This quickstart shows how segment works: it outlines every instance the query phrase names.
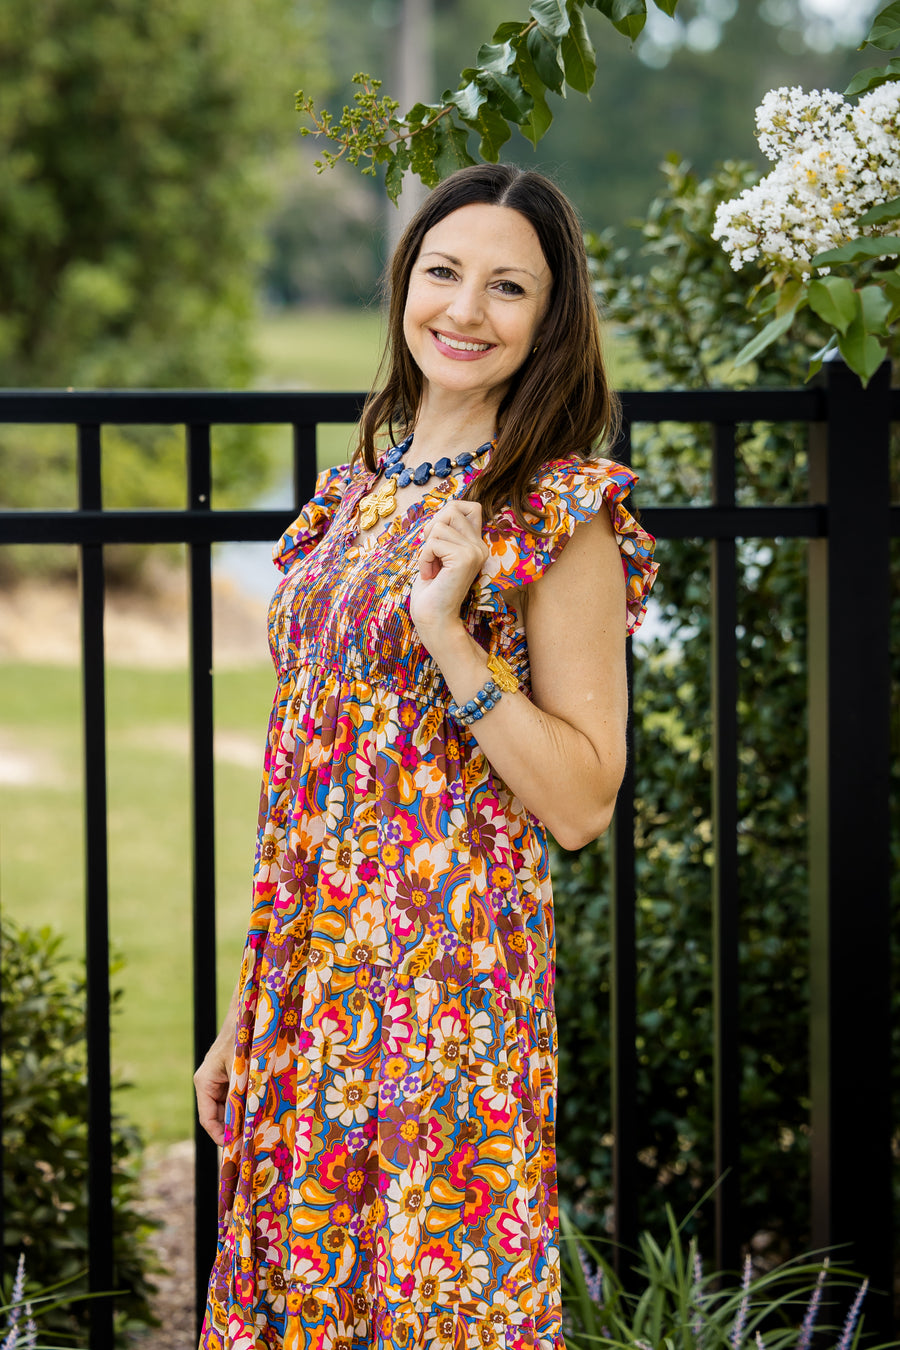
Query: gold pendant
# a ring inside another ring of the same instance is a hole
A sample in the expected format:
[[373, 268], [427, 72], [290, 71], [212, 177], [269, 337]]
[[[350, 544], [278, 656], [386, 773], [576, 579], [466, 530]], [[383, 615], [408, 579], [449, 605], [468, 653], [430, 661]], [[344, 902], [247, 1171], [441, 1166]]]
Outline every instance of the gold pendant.
[[361, 530], [368, 530], [375, 526], [379, 519], [388, 517], [394, 511], [396, 504], [397, 482], [397, 475], [393, 475], [381, 483], [378, 488], [361, 500], [358, 506], [359, 522]]

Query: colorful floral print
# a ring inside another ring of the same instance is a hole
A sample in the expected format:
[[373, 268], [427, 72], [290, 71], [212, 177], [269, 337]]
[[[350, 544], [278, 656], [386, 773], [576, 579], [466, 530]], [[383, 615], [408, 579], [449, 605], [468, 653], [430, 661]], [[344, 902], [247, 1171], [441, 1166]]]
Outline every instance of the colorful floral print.
[[[270, 638], [278, 679], [265, 756], [251, 922], [240, 977], [240, 1003], [221, 1178], [219, 1252], [212, 1276], [200, 1350], [384, 1350], [394, 1346], [450, 1350], [557, 1350], [561, 1348], [555, 1161], [556, 1028], [553, 1007], [554, 943], [546, 838], [540, 824], [494, 775], [471, 734], [448, 720], [449, 691], [409, 619], [408, 599], [423, 527], [433, 511], [472, 480], [471, 467], [442, 482], [375, 540], [356, 540], [356, 504], [373, 485], [370, 473], [345, 466], [320, 475], [316, 494], [277, 546], [274, 559], [284, 575], [270, 608]], [[636, 476], [615, 462], [572, 460], [547, 464], [530, 501], [539, 532], [523, 529], [509, 512], [489, 523], [485, 536], [491, 550], [464, 614], [468, 628], [485, 650], [503, 655], [529, 691], [526, 636], [504, 594], [537, 578], [553, 562], [578, 523], [609, 509], [625, 570], [630, 631], [638, 625], [654, 575], [653, 542], [621, 505]]]

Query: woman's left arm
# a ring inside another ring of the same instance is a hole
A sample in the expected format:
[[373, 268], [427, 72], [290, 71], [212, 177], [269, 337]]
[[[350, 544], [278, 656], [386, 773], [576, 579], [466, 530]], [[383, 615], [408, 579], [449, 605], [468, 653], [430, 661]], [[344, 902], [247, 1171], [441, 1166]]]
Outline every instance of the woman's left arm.
[[[528, 589], [525, 624], [531, 670], [533, 702], [522, 693], [504, 693], [499, 703], [469, 728], [498, 776], [566, 849], [580, 848], [608, 828], [625, 765], [625, 728], [627, 709], [625, 662], [626, 605], [622, 563], [608, 513], [604, 510], [594, 519], [577, 527], [556, 561]], [[486, 652], [470, 637], [459, 616], [460, 606], [487, 553], [481, 534], [481, 510], [476, 503], [454, 502], [437, 515], [424, 539], [410, 609], [421, 639], [437, 663], [457, 703], [471, 699], [489, 677]]]

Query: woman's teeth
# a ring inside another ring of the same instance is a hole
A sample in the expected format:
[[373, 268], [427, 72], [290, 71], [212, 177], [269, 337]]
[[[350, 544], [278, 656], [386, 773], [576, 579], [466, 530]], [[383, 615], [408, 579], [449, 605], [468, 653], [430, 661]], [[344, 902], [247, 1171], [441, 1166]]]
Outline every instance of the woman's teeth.
[[480, 343], [468, 341], [458, 341], [438, 332], [436, 335], [443, 344], [457, 350], [466, 351], [484, 351], [489, 349], [494, 344], [488, 343]]

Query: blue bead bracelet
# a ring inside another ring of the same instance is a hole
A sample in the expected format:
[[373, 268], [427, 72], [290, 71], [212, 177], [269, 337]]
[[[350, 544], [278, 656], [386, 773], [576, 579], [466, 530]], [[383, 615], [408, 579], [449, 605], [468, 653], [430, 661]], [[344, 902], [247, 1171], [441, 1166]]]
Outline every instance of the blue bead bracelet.
[[449, 717], [460, 724], [468, 726], [481, 719], [485, 713], [495, 706], [502, 696], [502, 691], [493, 679], [489, 679], [478, 693], [460, 707], [455, 701], [451, 701], [447, 709]]

